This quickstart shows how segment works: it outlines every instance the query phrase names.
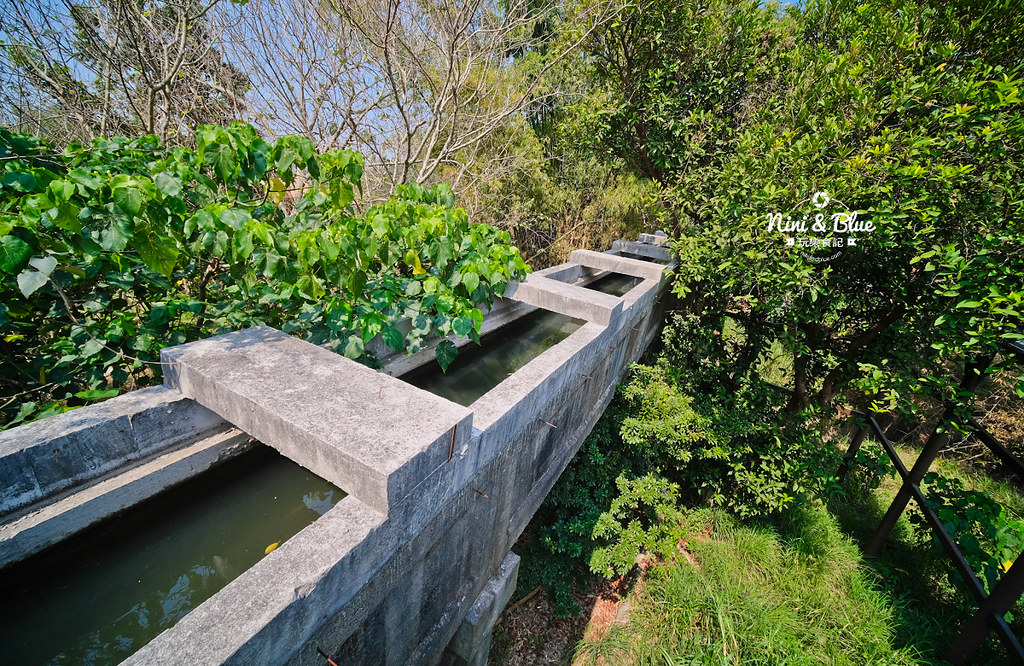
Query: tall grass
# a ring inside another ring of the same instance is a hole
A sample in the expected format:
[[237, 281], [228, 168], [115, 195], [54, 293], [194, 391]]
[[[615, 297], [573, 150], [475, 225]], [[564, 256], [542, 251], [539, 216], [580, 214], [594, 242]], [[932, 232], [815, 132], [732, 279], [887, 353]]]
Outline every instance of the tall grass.
[[911, 645], [898, 646], [893, 601], [877, 587], [873, 575], [862, 566], [858, 548], [841, 533], [833, 516], [819, 504], [805, 503], [771, 524], [745, 525], [720, 510], [695, 510], [693, 527], [703, 524], [706, 529], [693, 529], [685, 546], [697, 563], [659, 564], [646, 571], [636, 594], [629, 624], [614, 628], [601, 639], [579, 644], [577, 661], [638, 664], [919, 664], [919, 652]]

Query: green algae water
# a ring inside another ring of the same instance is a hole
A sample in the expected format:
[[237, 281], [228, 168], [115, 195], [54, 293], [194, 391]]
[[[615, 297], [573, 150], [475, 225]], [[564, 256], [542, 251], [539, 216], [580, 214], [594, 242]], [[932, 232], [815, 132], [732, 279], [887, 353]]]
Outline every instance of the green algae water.
[[[537, 310], [483, 337], [480, 346], [465, 345], [445, 374], [436, 363], [430, 363], [403, 376], [403, 380], [455, 403], [468, 406], [537, 356], [564, 339], [584, 324], [583, 320], [544, 310]], [[640, 282], [637, 278], [612, 273], [586, 286], [619, 297]]]
[[583, 286], [586, 288], [621, 297], [641, 282], [640, 278], [614, 273], [612, 273]]
[[265, 446], [260, 446], [89, 530], [0, 575], [0, 663], [9, 666], [45, 664], [117, 665], [262, 558], [269, 545], [282, 543], [322, 515], [345, 496], [341, 490]]

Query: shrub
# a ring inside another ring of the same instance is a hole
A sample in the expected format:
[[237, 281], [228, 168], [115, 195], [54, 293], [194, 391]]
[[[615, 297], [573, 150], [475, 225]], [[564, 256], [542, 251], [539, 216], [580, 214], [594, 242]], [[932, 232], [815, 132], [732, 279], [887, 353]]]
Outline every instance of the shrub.
[[[372, 364], [364, 345], [379, 334], [391, 349], [417, 351], [429, 335], [476, 337], [483, 317], [477, 305], [488, 303], [528, 269], [506, 233], [485, 225], [471, 225], [446, 186], [399, 188], [394, 197], [359, 214], [353, 205], [363, 171], [363, 157], [349, 150], [316, 152], [308, 139], [285, 135], [270, 145], [246, 125], [234, 123], [228, 127], [197, 127], [195, 149], [165, 147], [155, 138], [101, 140], [57, 153], [36, 138], [0, 130], [0, 345], [0, 379], [13, 395], [2, 407], [6, 425], [64, 410], [128, 386], [148, 383], [160, 374], [153, 364], [162, 347], [257, 324], [268, 324]], [[442, 368], [454, 358], [455, 345], [447, 340], [436, 349]], [[406, 334], [393, 325], [402, 316], [413, 320]]]

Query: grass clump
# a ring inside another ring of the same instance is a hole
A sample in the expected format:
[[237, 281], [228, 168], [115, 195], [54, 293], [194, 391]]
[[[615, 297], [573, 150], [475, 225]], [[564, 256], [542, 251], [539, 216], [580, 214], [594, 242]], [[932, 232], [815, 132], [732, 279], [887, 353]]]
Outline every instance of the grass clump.
[[857, 546], [842, 534], [833, 516], [821, 504], [808, 502], [795, 507], [769, 523], [747, 524], [718, 509], [693, 510], [688, 521], [690, 537], [680, 544], [680, 561], [655, 564], [645, 571], [635, 593], [629, 623], [612, 629], [600, 639], [584, 641], [578, 646], [577, 661], [597, 664], [599, 656], [607, 663], [660, 664], [920, 664], [917, 648], [898, 644], [892, 600], [879, 590], [870, 571], [863, 566]]

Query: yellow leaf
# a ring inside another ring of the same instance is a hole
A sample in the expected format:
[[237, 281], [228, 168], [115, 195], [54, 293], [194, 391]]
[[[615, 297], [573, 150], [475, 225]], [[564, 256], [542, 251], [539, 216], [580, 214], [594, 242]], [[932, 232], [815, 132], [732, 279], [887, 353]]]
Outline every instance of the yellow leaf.
[[1008, 560], [1002, 564], [1001, 569], [1005, 572], [1009, 571], [1010, 567], [1011, 568], [1013, 564], [1013, 562]]
[[280, 205], [284, 198], [286, 190], [286, 184], [279, 178], [275, 177], [270, 179], [268, 195], [268, 198], [276, 204]]
[[277, 549], [280, 544], [280, 542], [275, 542], [271, 544], [265, 549], [265, 554], [268, 554]]
[[413, 275], [421, 275], [426, 273], [425, 269], [423, 268], [420, 260], [418, 256], [416, 256], [414, 266]]

